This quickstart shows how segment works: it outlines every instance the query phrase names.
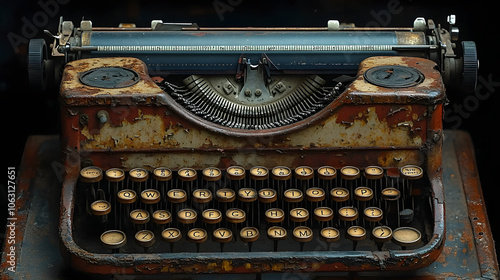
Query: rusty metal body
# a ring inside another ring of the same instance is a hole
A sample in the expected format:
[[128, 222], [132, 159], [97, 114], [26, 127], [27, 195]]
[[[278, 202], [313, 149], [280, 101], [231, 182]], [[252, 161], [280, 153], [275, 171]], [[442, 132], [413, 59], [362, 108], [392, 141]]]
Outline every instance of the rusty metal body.
[[[60, 231], [64, 255], [77, 270], [100, 274], [121, 273], [130, 274], [185, 273], [255, 273], [269, 271], [353, 271], [418, 269], [432, 264], [439, 256], [443, 247], [445, 235], [444, 203], [442, 177], [443, 107], [446, 98], [441, 76], [434, 62], [420, 58], [398, 57], [372, 57], [361, 62], [356, 79], [330, 104], [317, 113], [294, 124], [266, 130], [242, 130], [214, 124], [190, 113], [155, 84], [143, 62], [137, 59], [124, 57], [76, 60], [66, 65], [61, 86], [62, 141], [66, 172], [62, 192]], [[212, 165], [224, 170], [233, 164], [249, 168], [257, 165], [269, 167], [284, 165], [293, 168], [304, 165], [316, 168], [327, 164], [339, 169], [347, 164], [364, 168], [374, 163], [390, 171], [408, 164], [424, 166], [430, 183], [434, 225], [430, 240], [426, 245], [417, 249], [373, 252], [342, 251], [317, 251], [291, 252], [215, 253], [189, 254], [162, 253], [144, 254], [97, 254], [84, 250], [73, 238], [73, 229], [76, 186], [81, 165], [95, 165], [104, 168], [119, 167], [128, 170], [135, 167], [151, 168], [165, 165], [175, 171], [182, 167], [201, 169]], [[423, 82], [415, 86], [404, 88], [389, 88], [372, 85], [365, 80], [363, 73], [369, 69], [380, 65], [402, 65], [417, 69], [426, 77]], [[128, 68], [138, 72], [140, 81], [126, 88], [106, 89], [87, 86], [79, 81], [80, 74], [93, 68], [111, 66]], [[105, 122], [98, 117], [105, 115]]]
[[[447, 186], [444, 190], [447, 204], [446, 221], [447, 233], [442, 252], [433, 264], [424, 268], [410, 271], [382, 271], [360, 272], [355, 275], [361, 279], [379, 279], [385, 277], [395, 277], [409, 279], [433, 279], [454, 278], [495, 279], [499, 277], [497, 257], [482, 193], [474, 157], [473, 144], [468, 134], [462, 131], [452, 131], [446, 130], [443, 148], [443, 183]], [[23, 279], [35, 277], [39, 279], [91, 279], [90, 275], [77, 272], [68, 268], [68, 264], [59, 252], [58, 224], [60, 192], [53, 189], [61, 186], [59, 169], [54, 170], [54, 166], [62, 166], [59, 136], [33, 136], [28, 139], [22, 163], [18, 171], [17, 189], [15, 241], [14, 245], [6, 243], [3, 248], [0, 270], [0, 279]], [[316, 279], [320, 277], [344, 279], [354, 274], [326, 272], [311, 272], [299, 275], [303, 279]], [[214, 275], [192, 274], [170, 274], [168, 279], [205, 279]], [[256, 274], [218, 275], [222, 279], [256, 279]], [[281, 279], [292, 274], [274, 273], [261, 273], [260, 279]], [[15, 272], [10, 271], [9, 254], [13, 247], [16, 252], [16, 261]], [[280, 267], [264, 264], [262, 271], [272, 272]], [[165, 274], [157, 277], [146, 276], [152, 279], [165, 279]], [[113, 272], [118, 276], [120, 269]]]

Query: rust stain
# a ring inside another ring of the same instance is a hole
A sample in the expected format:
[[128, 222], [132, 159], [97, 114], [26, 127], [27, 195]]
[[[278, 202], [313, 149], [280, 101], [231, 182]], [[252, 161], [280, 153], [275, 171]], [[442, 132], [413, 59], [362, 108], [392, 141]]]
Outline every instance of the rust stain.
[[[441, 157], [427, 159], [428, 150], [422, 148], [426, 143], [428, 130], [439, 131], [442, 114], [438, 105], [436, 110], [428, 110], [432, 106], [443, 103], [444, 97], [439, 72], [432, 68], [435, 64], [422, 59], [386, 58], [370, 58], [361, 64], [359, 74], [369, 67], [386, 63], [404, 64], [422, 69], [426, 76], [426, 82], [407, 91], [382, 88], [366, 83], [361, 75], [334, 101], [319, 113], [292, 125], [261, 131], [245, 131], [218, 126], [190, 114], [161, 90], [148, 75], [144, 63], [130, 58], [74, 61], [65, 69], [61, 91], [61, 103], [65, 113], [72, 112], [69, 117], [64, 119], [63, 140], [68, 149], [73, 150], [82, 155], [82, 159], [89, 160], [103, 168], [109, 167], [168, 166], [173, 170], [187, 166], [199, 169], [208, 166], [226, 167], [237, 164], [247, 168], [257, 165], [271, 167], [279, 165], [294, 167], [301, 165], [309, 165], [314, 168], [324, 165], [331, 165], [338, 168], [347, 165], [365, 166], [375, 164], [394, 168], [407, 164], [428, 165], [432, 167], [439, 165]], [[130, 274], [178, 273], [201, 273], [205, 272], [240, 273], [275, 271], [333, 271], [380, 270], [380, 263], [372, 262], [351, 264], [332, 261], [323, 263], [316, 259], [290, 258], [273, 261], [263, 258], [256, 260], [200, 260], [196, 258], [179, 260], [163, 259], [146, 264], [133, 262], [105, 265], [114, 261], [101, 262], [98, 256], [90, 254], [64, 240], [71, 262], [82, 269], [104, 274], [117, 267]], [[77, 74], [87, 68], [108, 65], [130, 67], [140, 74], [141, 82], [126, 89], [99, 90], [79, 84]], [[396, 258], [387, 263], [388, 269], [416, 268], [430, 264], [436, 258], [445, 262], [448, 249], [439, 257], [442, 246], [441, 242], [419, 258]], [[71, 238], [72, 188], [67, 183], [64, 187], [66, 199], [62, 201], [66, 226], [61, 232]], [[94, 117], [99, 110], [107, 110], [110, 116], [109, 122], [102, 124]], [[441, 222], [445, 212], [435, 204], [436, 223]], [[79, 117], [85, 113], [89, 118], [87, 123], [79, 123]], [[430, 175], [431, 180], [435, 180], [439, 173], [433, 170]], [[439, 185], [432, 190], [439, 195]], [[428, 91], [438, 92], [431, 96]], [[433, 238], [444, 238], [437, 234]]]

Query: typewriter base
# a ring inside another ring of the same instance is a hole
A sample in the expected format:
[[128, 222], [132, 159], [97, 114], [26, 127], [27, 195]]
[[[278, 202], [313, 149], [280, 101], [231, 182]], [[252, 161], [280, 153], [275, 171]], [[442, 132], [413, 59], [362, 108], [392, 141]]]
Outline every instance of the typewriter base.
[[[443, 149], [445, 197], [446, 201], [446, 240], [444, 248], [437, 261], [425, 268], [413, 271], [399, 272], [317, 273], [300, 274], [288, 273], [273, 273], [236, 275], [232, 274], [224, 275], [203, 274], [199, 275], [177, 275], [168, 279], [264, 279], [331, 279], [331, 277], [350, 278], [410, 277], [418, 279], [445, 278], [474, 278], [495, 279], [499, 277], [498, 264], [493, 240], [484, 203], [474, 157], [473, 146], [469, 135], [461, 131], [445, 131], [445, 141]], [[15, 238], [15, 273], [8, 270], [12, 263], [8, 262], [7, 255], [12, 249], [8, 243], [4, 248], [1, 268], [1, 279], [89, 279], [86, 275], [82, 275], [68, 268], [60, 254], [58, 233], [61, 175], [63, 168], [58, 151], [60, 146], [57, 136], [32, 136], [27, 142], [21, 166], [18, 171]], [[114, 276], [118, 279], [157, 279], [153, 276]], [[164, 274], [157, 278], [165, 278]]]

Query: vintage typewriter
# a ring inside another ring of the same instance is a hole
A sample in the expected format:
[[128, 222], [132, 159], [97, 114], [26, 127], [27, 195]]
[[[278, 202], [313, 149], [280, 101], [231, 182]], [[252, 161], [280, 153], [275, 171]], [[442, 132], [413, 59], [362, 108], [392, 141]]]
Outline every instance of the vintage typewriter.
[[324, 28], [212, 28], [190, 23], [164, 23], [156, 19], [146, 28], [126, 24], [110, 28], [94, 27], [90, 20], [82, 20], [79, 27], [62, 19], [50, 45], [39, 39], [31, 40], [28, 60], [31, 83], [42, 88], [52, 79], [59, 81], [62, 128], [61, 140], [65, 163], [59, 229], [63, 255], [74, 269], [91, 274], [105, 275], [230, 273], [301, 272], [325, 271], [334, 272], [412, 270], [425, 267], [434, 262], [443, 248], [445, 233], [444, 205], [442, 175], [443, 107], [446, 102], [445, 86], [471, 90], [475, 87], [478, 63], [474, 41], [458, 41], [458, 30], [451, 15], [446, 27], [418, 17], [409, 28], [363, 28], [330, 19]]

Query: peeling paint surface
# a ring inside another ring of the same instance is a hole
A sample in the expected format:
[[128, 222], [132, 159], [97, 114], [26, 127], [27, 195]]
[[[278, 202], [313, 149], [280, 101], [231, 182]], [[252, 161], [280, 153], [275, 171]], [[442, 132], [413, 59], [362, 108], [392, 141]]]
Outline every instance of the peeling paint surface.
[[[169, 254], [167, 258], [161, 254], [127, 254], [123, 256], [107, 254], [93, 254], [76, 244], [73, 238], [72, 226], [75, 202], [74, 186], [79, 172], [69, 168], [63, 187], [61, 215], [61, 238], [71, 263], [79, 269], [105, 274], [111, 269], [120, 269], [129, 274], [184, 273], [238, 273], [304, 271], [366, 271], [419, 269], [431, 264], [438, 258], [443, 248], [444, 232], [443, 184], [441, 178], [442, 120], [442, 108], [445, 96], [441, 78], [432, 61], [417, 58], [373, 57], [361, 64], [358, 75], [352, 84], [330, 104], [314, 115], [290, 125], [270, 129], [254, 131], [223, 127], [193, 115], [160, 89], [148, 75], [144, 64], [138, 60], [128, 59], [96, 62], [91, 59], [72, 62], [65, 70], [61, 92], [61, 104], [63, 119], [63, 144], [66, 150], [78, 154], [82, 163], [98, 165], [103, 168], [116, 167], [126, 168], [167, 166], [173, 170], [183, 167], [200, 168], [207, 166], [227, 167], [231, 165], [241, 165], [246, 168], [256, 165], [268, 166], [285, 165], [293, 168], [305, 164], [317, 169], [319, 164], [337, 167], [354, 165], [362, 168], [375, 163], [388, 168], [395, 168], [408, 164], [426, 166], [432, 194], [431, 201], [434, 217], [428, 242], [425, 246], [407, 251], [395, 250], [388, 254], [374, 252], [332, 251], [325, 254], [319, 251], [294, 252], [293, 257], [285, 253], [254, 252], [249, 254], [229, 252], [222, 255], [213, 253], [192, 255], [186, 254]], [[128, 88], [109, 92], [78, 84], [76, 78], [81, 71], [104, 64], [134, 68], [144, 81]], [[362, 73], [372, 66], [391, 63], [418, 68], [425, 76], [425, 83], [403, 90], [378, 87], [364, 81]], [[110, 116], [103, 121], [99, 118], [104, 110]]]

